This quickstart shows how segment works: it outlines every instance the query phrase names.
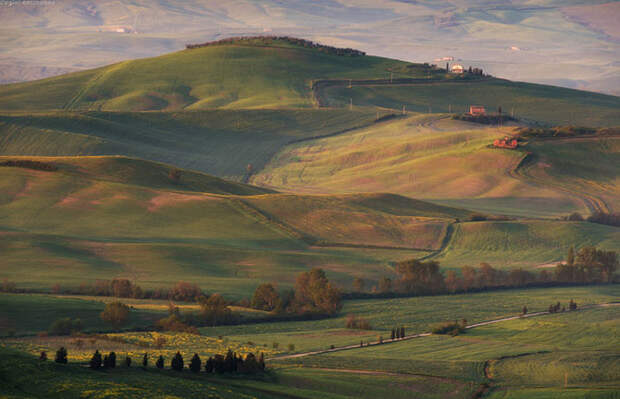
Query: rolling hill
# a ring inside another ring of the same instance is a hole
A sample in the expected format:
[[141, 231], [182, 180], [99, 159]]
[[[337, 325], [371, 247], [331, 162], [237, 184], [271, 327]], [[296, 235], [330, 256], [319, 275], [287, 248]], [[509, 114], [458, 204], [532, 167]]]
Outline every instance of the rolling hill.
[[[539, 183], [514, 173], [530, 149], [544, 158], [546, 163], [556, 165], [553, 170], [563, 170], [563, 182], [570, 182], [571, 170], [582, 173], [593, 168], [605, 168], [605, 174], [597, 174], [596, 169], [589, 173], [591, 187], [598, 187], [597, 179], [613, 179], [611, 175], [618, 174], [617, 163], [607, 163], [597, 167], [600, 156], [613, 157], [613, 149], [594, 144], [588, 156], [571, 158], [571, 162], [578, 164], [571, 169], [563, 169], [564, 156], [533, 144], [522, 151], [489, 148], [494, 139], [514, 134], [514, 128], [510, 126], [500, 128], [453, 120], [443, 115], [415, 115], [389, 123], [356, 130], [339, 135], [289, 145], [279, 152], [262, 171], [253, 175], [251, 180], [254, 184], [299, 192], [345, 193], [350, 192], [391, 192], [453, 206], [485, 212], [532, 217], [556, 216], [576, 211], [588, 213], [587, 203], [577, 192], [557, 189], [546, 176], [540, 177]], [[607, 186], [608, 196], [613, 196], [614, 185], [612, 181]], [[607, 138], [604, 142], [615, 143], [618, 138]], [[588, 181], [582, 178], [581, 184], [587, 187]]]

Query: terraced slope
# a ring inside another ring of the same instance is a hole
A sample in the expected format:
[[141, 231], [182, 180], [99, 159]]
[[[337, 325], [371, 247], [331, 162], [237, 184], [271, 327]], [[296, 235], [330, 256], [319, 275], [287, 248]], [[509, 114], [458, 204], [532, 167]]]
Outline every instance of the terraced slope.
[[452, 120], [440, 115], [414, 115], [407, 118], [349, 132], [341, 135], [289, 145], [276, 155], [264, 169], [252, 177], [251, 181], [257, 185], [298, 192], [335, 193], [360, 192], [391, 192], [452, 206], [492, 213], [502, 213], [524, 216], [546, 216], [566, 214], [572, 211], [587, 212], [587, 207], [581, 197], [541, 185], [530, 184], [528, 180], [513, 176], [509, 173], [520, 164], [526, 153], [489, 147], [493, 140], [512, 133], [512, 127], [499, 128]]

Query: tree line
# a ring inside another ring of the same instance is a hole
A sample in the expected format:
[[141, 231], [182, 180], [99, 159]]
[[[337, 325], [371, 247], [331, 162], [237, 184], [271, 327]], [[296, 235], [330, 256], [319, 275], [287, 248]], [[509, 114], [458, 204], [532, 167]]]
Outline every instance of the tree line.
[[[262, 352], [257, 356], [252, 353], [248, 353], [245, 358], [229, 349], [225, 355], [217, 354], [209, 358], [203, 363], [199, 355], [195, 353], [188, 364], [187, 368], [194, 373], [199, 373], [203, 369], [208, 374], [216, 373], [217, 374], [231, 373], [244, 374], [253, 374], [265, 372], [266, 368], [264, 356]], [[117, 354], [113, 351], [106, 355], [102, 355], [97, 349], [93, 354], [88, 364], [90, 368], [94, 370], [107, 369], [113, 369], [117, 367]], [[179, 350], [170, 361], [170, 369], [177, 371], [183, 371], [185, 367], [184, 359]], [[66, 347], [60, 347], [56, 352], [54, 360], [57, 363], [64, 364], [68, 364], [68, 353]], [[161, 369], [165, 369], [165, 359], [161, 354], [155, 362], [155, 367]], [[141, 364], [144, 370], [149, 366], [149, 357], [148, 353], [144, 353]], [[127, 355], [121, 364], [128, 369], [133, 364], [132, 359]], [[39, 358], [42, 361], [48, 361], [47, 352], [41, 351]]]
[[309, 40], [286, 36], [241, 36], [239, 37], [232, 37], [215, 41], [196, 44], [186, 44], [186, 49], [193, 49], [205, 47], [232, 44], [247, 44], [270, 45], [276, 42], [280, 42], [306, 48], [311, 48], [328, 54], [340, 56], [364, 56], [366, 53], [362, 51], [350, 48], [341, 48], [320, 44]]
[[519, 268], [508, 270], [497, 269], [486, 263], [481, 263], [479, 267], [463, 266], [459, 273], [453, 270], [441, 271], [439, 262], [435, 261], [408, 260], [397, 263], [395, 269], [398, 278], [393, 280], [388, 277], [382, 277], [369, 293], [363, 291], [364, 283], [356, 279], [353, 284], [354, 291], [348, 297], [384, 296], [397, 295], [429, 295], [477, 291], [486, 289], [505, 288], [513, 288], [542, 285], [610, 283], [614, 281], [614, 276], [619, 264], [618, 255], [615, 251], [605, 251], [592, 246], [587, 246], [576, 251], [573, 247], [569, 249], [566, 260], [553, 268], [541, 270], [537, 272], [530, 271]]

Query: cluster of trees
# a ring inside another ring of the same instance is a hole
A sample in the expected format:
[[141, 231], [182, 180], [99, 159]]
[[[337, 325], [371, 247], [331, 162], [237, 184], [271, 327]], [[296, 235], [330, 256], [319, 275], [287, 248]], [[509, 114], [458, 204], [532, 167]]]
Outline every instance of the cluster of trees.
[[270, 45], [278, 42], [286, 44], [315, 49], [328, 54], [342, 56], [364, 56], [366, 53], [362, 51], [350, 48], [341, 48], [319, 44], [308, 40], [286, 36], [244, 36], [240, 37], [232, 37], [215, 41], [207, 42], [199, 44], [187, 44], [186, 49], [192, 49], [204, 47], [231, 44], [245, 44], [266, 45]]
[[451, 322], [447, 322], [436, 326], [432, 329], [432, 334], [447, 335], [456, 336], [466, 331], [467, 323], [466, 319], [462, 319], [461, 322], [455, 321]]
[[332, 315], [338, 312], [342, 306], [340, 291], [331, 285], [324, 271], [319, 268], [314, 268], [308, 272], [303, 272], [297, 278], [294, 290], [285, 292], [281, 295], [271, 283], [262, 284], [256, 289], [251, 302], [251, 306], [258, 309], [280, 313], [292, 313], [301, 315], [314, 314], [319, 314]]
[[354, 285], [354, 292], [346, 296], [353, 297], [376, 295], [381, 297], [397, 295], [429, 295], [476, 291], [488, 289], [567, 284], [579, 284], [610, 283], [614, 281], [615, 272], [618, 268], [618, 254], [613, 251], [604, 251], [588, 245], [576, 252], [573, 247], [569, 249], [567, 260], [552, 269], [544, 269], [537, 272], [530, 271], [519, 268], [508, 270], [497, 269], [486, 263], [481, 263], [479, 267], [463, 266], [459, 272], [453, 270], [441, 271], [439, 262], [431, 261], [409, 260], [397, 263], [395, 269], [398, 278], [393, 281], [387, 277], [381, 278], [377, 285], [373, 287], [370, 294], [359, 293], [360, 285]]
[[403, 326], [399, 327], [397, 327], [392, 329], [391, 332], [391, 338], [392, 340], [397, 339], [401, 339], [406, 337], [405, 331], [405, 327]]
[[159, 288], [151, 290], [144, 290], [138, 285], [127, 279], [116, 278], [111, 280], [96, 280], [94, 284], [87, 283], [83, 283], [77, 288], [71, 288], [63, 289], [60, 284], [56, 284], [51, 288], [54, 293], [101, 296], [107, 296], [123, 298], [148, 299], [165, 299], [190, 302], [195, 302], [202, 297], [207, 295], [196, 284], [180, 281], [170, 288]]
[[620, 213], [614, 212], [610, 213], [602, 212], [595, 212], [594, 214], [590, 215], [587, 219], [588, 222], [596, 223], [618, 227], [620, 227]]
[[509, 121], [516, 121], [517, 119], [509, 115], [497, 114], [473, 115], [466, 113], [464, 114], [457, 114], [452, 116], [453, 119], [459, 120], [476, 123], [493, 125]]
[[37, 170], [46, 171], [56, 171], [59, 169], [56, 165], [39, 161], [29, 160], [8, 160], [0, 163], [0, 167], [17, 167]]
[[600, 250], [592, 246], [582, 247], [577, 253], [573, 247], [570, 248], [565, 263], [557, 265], [553, 276], [555, 281], [565, 283], [611, 283], [619, 264], [618, 254], [614, 251], [608, 251]]
[[540, 138], [563, 137], [572, 137], [596, 135], [615, 135], [620, 133], [620, 128], [594, 128], [571, 126], [555, 126], [557, 127], [545, 128], [541, 127], [537, 128], [533, 127], [523, 127], [518, 129], [518, 136], [525, 138]]
[[594, 213], [585, 219], [580, 213], [574, 212], [569, 215], [562, 218], [563, 220], [572, 221], [588, 221], [588, 222], [620, 227], [620, 213], [613, 212], [609, 213], [600, 211]]
[[[548, 312], [551, 313], [563, 312], [567, 310], [566, 309], [565, 306], [561, 305], [559, 301], [555, 304], [551, 304], [548, 309]], [[577, 309], [577, 304], [571, 299], [569, 303], [569, 311], [573, 311]]]

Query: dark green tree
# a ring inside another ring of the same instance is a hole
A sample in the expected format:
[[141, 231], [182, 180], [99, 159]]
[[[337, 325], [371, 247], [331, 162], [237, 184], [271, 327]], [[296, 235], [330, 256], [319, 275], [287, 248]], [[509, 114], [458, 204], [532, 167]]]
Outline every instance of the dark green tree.
[[406, 334], [405, 336], [405, 328], [403, 325], [400, 330], [400, 338], [405, 338]]
[[193, 357], [191, 359], [189, 367], [192, 372], [196, 373], [200, 372], [202, 365], [201, 359], [197, 353], [195, 353]]
[[162, 355], [160, 355], [156, 362], [156, 367], [159, 369], [163, 369], [164, 367], [164, 359]]
[[60, 347], [56, 353], [55, 360], [56, 363], [65, 364], [66, 364], [68, 360], [67, 357], [67, 351], [65, 347]]
[[524, 305], [522, 309], [522, 314], [525, 315], [527, 314], [528, 310], [527, 306]]
[[129, 356], [126, 356], [124, 362], [125, 367], [129, 368], [130, 367], [131, 367], [132, 360], [131, 359]]
[[213, 373], [214, 369], [214, 365], [212, 357], [209, 357], [205, 363], [205, 371], [208, 373]]
[[143, 368], [147, 368], [148, 364], [148, 354], [146, 353], [144, 353], [142, 361], [142, 366]]
[[395, 329], [393, 328], [391, 331], [391, 340], [394, 340], [396, 337], [395, 333]]
[[40, 354], [39, 360], [42, 361], [46, 361], [48, 360], [47, 353], [45, 351], [41, 351]]
[[232, 372], [236, 371], [235, 368], [234, 356], [233, 352], [229, 349], [224, 359], [224, 368], [225, 372]]
[[571, 246], [568, 251], [567, 258], [567, 262], [566, 260], [567, 265], [572, 266], [574, 265], [575, 259], [575, 251], [573, 246]]
[[178, 371], [182, 371], [184, 366], [184, 363], [183, 358], [179, 351], [174, 355], [174, 356], [171, 362], [171, 368], [174, 370]]
[[261, 352], [259, 356], [258, 363], [260, 370], [264, 371], [266, 367], [265, 363], [264, 354]]
[[97, 349], [89, 361], [89, 367], [94, 370], [100, 369], [102, 366], [102, 357], [99, 351]]

